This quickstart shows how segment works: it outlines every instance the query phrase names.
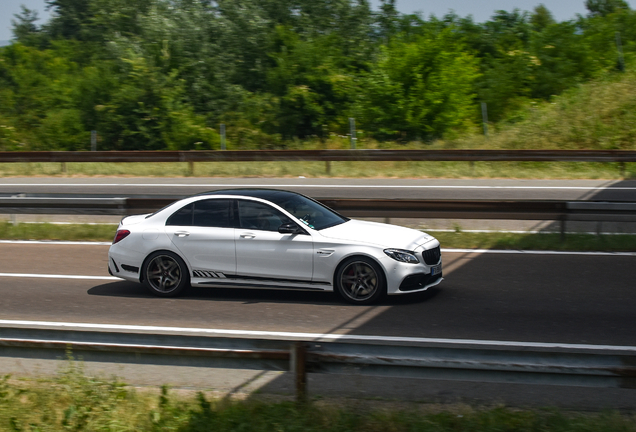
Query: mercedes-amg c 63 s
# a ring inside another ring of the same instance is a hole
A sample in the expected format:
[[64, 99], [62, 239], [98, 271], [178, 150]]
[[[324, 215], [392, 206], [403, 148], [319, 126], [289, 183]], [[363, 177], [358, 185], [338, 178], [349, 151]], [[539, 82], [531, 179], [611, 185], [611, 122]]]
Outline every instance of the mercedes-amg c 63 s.
[[425, 290], [442, 282], [442, 265], [439, 241], [420, 231], [392, 225], [349, 219], [310, 198], [294, 192], [266, 189], [234, 189], [204, 193], [177, 201], [154, 213], [124, 217], [120, 223], [109, 251], [109, 272], [114, 276], [144, 284], [157, 296], [176, 296], [188, 286], [291, 289], [338, 292], [345, 300], [355, 304], [369, 304], [386, 294], [393, 295]]

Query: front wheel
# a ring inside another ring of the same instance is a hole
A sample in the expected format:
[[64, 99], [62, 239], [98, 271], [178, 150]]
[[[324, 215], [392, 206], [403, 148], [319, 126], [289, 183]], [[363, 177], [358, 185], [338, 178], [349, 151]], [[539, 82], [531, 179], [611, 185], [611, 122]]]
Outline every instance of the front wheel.
[[335, 282], [336, 288], [339, 293], [347, 302], [360, 305], [373, 303], [383, 296], [386, 292], [386, 282], [383, 271], [377, 263], [370, 258], [362, 257], [353, 257], [344, 261], [339, 267], [336, 273]]
[[179, 295], [189, 284], [189, 275], [187, 267], [184, 261], [174, 253], [166, 251], [161, 251], [153, 253], [149, 256], [144, 265], [143, 270], [144, 283], [149, 290], [155, 295], [163, 297], [173, 297]]

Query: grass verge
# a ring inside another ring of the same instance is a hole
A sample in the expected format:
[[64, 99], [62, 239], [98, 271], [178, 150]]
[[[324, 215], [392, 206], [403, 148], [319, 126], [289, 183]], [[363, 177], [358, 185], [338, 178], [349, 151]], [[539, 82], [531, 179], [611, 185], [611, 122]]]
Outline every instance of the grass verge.
[[208, 400], [202, 392], [190, 397], [174, 395], [164, 386], [158, 397], [150, 392], [140, 392], [115, 380], [86, 377], [81, 366], [71, 361], [55, 378], [44, 381], [9, 380], [8, 376], [0, 377], [0, 431], [169, 431], [322, 431], [384, 431], [487, 432], [491, 431], [542, 432], [612, 431], [636, 432], [636, 417], [615, 412], [589, 414], [565, 413], [556, 409], [544, 410], [515, 410], [503, 407], [492, 408], [454, 407], [430, 407], [425, 404], [414, 404], [406, 408], [371, 406], [358, 402], [348, 405], [322, 401], [299, 405], [292, 402], [266, 402], [262, 400]]
[[0, 177], [52, 176], [57, 177], [92, 176], [169, 177], [292, 177], [303, 176], [309, 178], [334, 177], [339, 178], [506, 178], [529, 179], [620, 179], [636, 178], [636, 163], [628, 163], [623, 166], [617, 163], [522, 162], [421, 162], [331, 162], [329, 172], [325, 162], [198, 162], [194, 164], [194, 172], [190, 172], [188, 163], [67, 163], [64, 172], [61, 163], [0, 163]]
[[15, 225], [9, 222], [0, 222], [0, 239], [7, 240], [47, 240], [70, 241], [112, 241], [117, 227], [117, 225], [111, 224], [74, 224], [62, 225], [47, 223], [22, 223]]
[[636, 251], [636, 235], [625, 234], [621, 235], [566, 234], [563, 240], [560, 234], [544, 233], [519, 234], [515, 233], [469, 233], [461, 232], [431, 232], [445, 248], [489, 249], [502, 250], [540, 250], [563, 251], [604, 251], [609, 252]]
[[[491, 233], [473, 233], [458, 231], [456, 232], [431, 232], [445, 248], [495, 249], [514, 250], [545, 250], [568, 251], [636, 251], [636, 235], [611, 235], [567, 234], [564, 240], [559, 234], [543, 234]], [[101, 241], [108, 242], [112, 240], [116, 229], [116, 225], [108, 224], [90, 225], [84, 224], [75, 224], [61, 225], [45, 223], [25, 223], [14, 225], [8, 222], [1, 222], [0, 227], [0, 239], [11, 240], [36, 240]]]

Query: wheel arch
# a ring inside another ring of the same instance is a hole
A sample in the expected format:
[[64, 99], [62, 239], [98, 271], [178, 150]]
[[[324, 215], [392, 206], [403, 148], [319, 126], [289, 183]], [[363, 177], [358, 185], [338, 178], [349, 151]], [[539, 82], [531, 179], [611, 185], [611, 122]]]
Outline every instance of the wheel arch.
[[388, 278], [387, 271], [379, 260], [375, 257], [373, 255], [359, 252], [357, 252], [342, 257], [339, 262], [335, 267], [332, 276], [332, 281], [335, 292], [337, 280], [336, 279], [339, 271], [346, 261], [351, 260], [349, 259], [360, 257], [369, 259], [373, 261], [379, 268], [382, 272], [382, 276], [384, 277], [385, 284], [387, 284], [386, 288], [388, 291]]
[[160, 249], [152, 250], [147, 253], [143, 260], [139, 273], [139, 279], [140, 283], [143, 283], [145, 278], [145, 267], [148, 261], [151, 256], [157, 253], [165, 252], [173, 254], [178, 256], [185, 264], [188, 270], [188, 278], [191, 278], [192, 270], [188, 261], [179, 253], [173, 250], [160, 248]]

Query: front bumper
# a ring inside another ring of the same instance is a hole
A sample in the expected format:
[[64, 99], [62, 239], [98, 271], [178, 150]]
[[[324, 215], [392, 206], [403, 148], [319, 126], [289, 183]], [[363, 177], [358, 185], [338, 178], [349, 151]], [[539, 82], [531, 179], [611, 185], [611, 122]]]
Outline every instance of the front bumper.
[[441, 273], [434, 275], [422, 273], [417, 273], [405, 277], [399, 287], [399, 292], [409, 292], [420, 291], [425, 290], [440, 283], [443, 278], [443, 274]]

